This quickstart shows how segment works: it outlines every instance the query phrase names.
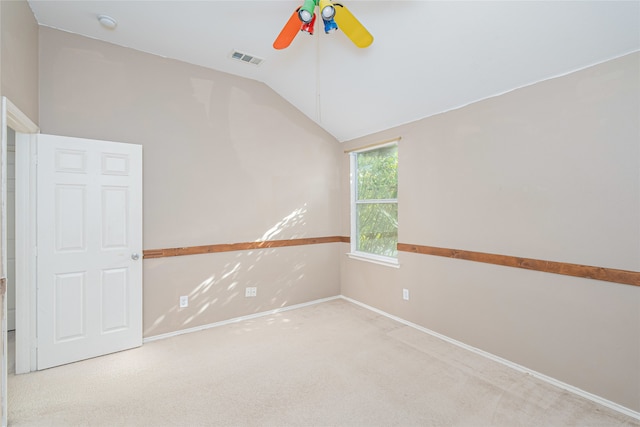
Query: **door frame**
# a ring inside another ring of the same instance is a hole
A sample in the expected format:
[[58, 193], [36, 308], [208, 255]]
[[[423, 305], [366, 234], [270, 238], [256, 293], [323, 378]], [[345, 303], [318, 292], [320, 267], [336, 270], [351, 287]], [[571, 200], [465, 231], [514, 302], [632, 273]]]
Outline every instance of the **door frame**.
[[37, 261], [36, 218], [36, 153], [38, 127], [32, 123], [31, 132], [22, 132], [14, 128], [16, 132], [16, 164], [15, 168], [16, 190], [16, 216], [15, 220], [16, 236], [16, 305], [15, 366], [16, 374], [28, 373], [36, 370], [37, 327], [36, 320]]
[[[36, 224], [35, 207], [35, 158], [36, 136], [40, 128], [4, 95], [1, 100], [1, 109], [0, 118], [1, 134], [0, 155], [2, 163], [1, 190], [0, 201], [2, 212], [2, 242], [1, 240], [2, 265], [0, 277], [6, 277], [7, 249], [6, 199], [7, 193], [6, 160], [7, 146], [7, 126], [16, 131], [16, 211], [24, 214], [16, 216], [16, 360], [16, 373], [23, 373], [35, 370], [35, 332], [36, 265], [35, 228]], [[5, 294], [3, 300], [2, 333], [2, 371], [1, 380], [2, 402], [2, 426], [7, 425], [7, 303]]]

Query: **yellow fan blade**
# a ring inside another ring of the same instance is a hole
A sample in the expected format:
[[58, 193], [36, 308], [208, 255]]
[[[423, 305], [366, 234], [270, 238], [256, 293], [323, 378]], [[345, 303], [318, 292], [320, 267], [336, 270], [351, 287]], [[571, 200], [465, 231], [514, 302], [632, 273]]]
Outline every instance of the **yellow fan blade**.
[[372, 44], [373, 40], [373, 37], [367, 30], [355, 17], [348, 9], [341, 4], [337, 3], [332, 3], [336, 11], [334, 19], [340, 30], [344, 32], [353, 43], [360, 48], [365, 48]]

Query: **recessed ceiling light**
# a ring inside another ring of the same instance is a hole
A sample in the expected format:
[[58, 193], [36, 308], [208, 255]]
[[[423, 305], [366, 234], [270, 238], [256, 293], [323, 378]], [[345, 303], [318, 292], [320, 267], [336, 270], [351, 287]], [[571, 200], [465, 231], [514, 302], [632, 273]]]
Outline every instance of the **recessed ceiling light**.
[[105, 15], [98, 15], [97, 18], [100, 24], [104, 27], [111, 30], [115, 29], [117, 25], [117, 21], [113, 18], [109, 16]]

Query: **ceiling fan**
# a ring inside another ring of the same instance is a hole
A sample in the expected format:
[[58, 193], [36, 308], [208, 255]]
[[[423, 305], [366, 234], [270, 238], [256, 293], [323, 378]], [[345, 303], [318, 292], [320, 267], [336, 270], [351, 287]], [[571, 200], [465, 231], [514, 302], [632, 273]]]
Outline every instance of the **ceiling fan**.
[[298, 33], [302, 31], [313, 34], [316, 17], [315, 8], [318, 7], [324, 23], [324, 31], [328, 34], [340, 28], [354, 44], [361, 48], [367, 48], [373, 41], [373, 37], [367, 30], [344, 5], [328, 0], [304, 0], [304, 4], [295, 10], [272, 45], [276, 49], [283, 49], [288, 47]]

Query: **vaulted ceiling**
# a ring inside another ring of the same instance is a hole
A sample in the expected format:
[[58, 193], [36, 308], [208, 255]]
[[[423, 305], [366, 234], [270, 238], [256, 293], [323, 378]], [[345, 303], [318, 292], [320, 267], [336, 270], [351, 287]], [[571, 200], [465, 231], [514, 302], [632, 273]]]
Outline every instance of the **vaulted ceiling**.
[[[260, 81], [265, 83], [340, 141], [344, 141], [426, 117], [636, 51], [640, 50], [640, 1], [369, 1], [347, 0], [343, 2], [374, 36], [374, 43], [366, 49], [357, 48], [341, 31], [326, 35], [320, 25], [313, 36], [301, 32], [286, 50], [274, 50], [272, 43], [294, 10], [302, 4], [302, 0], [270, 1], [85, 1], [29, 0], [30, 5], [39, 24]], [[264, 59], [260, 66], [230, 59], [234, 49]], [[117, 26], [113, 31], [100, 26], [96, 18], [101, 13], [117, 19]]]

